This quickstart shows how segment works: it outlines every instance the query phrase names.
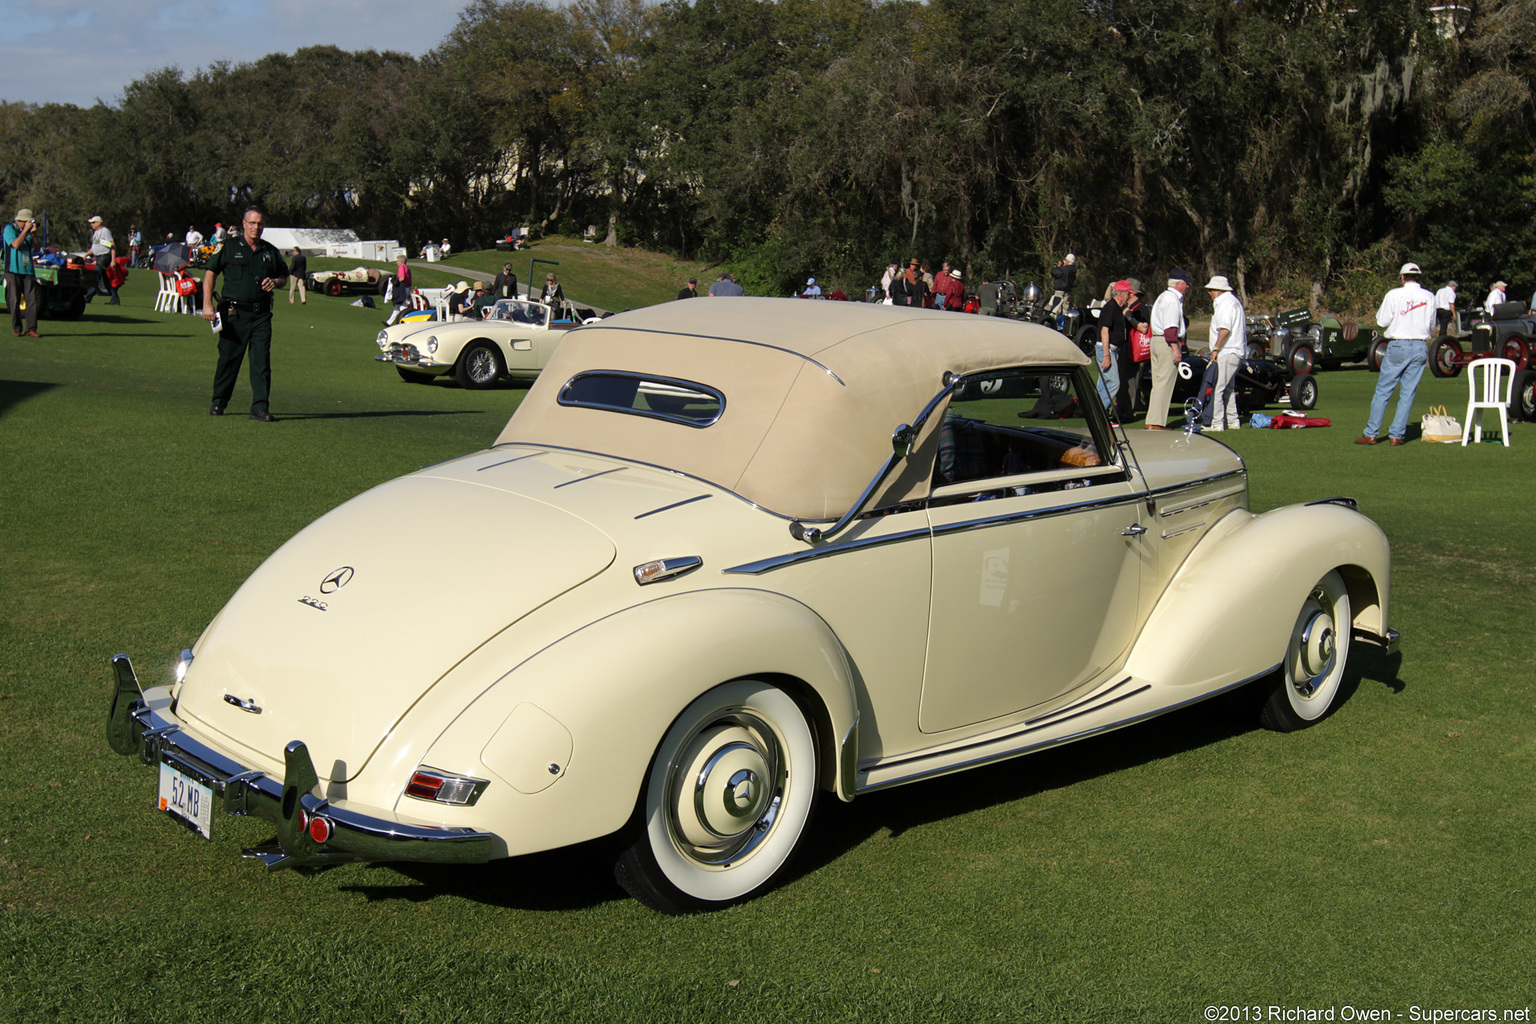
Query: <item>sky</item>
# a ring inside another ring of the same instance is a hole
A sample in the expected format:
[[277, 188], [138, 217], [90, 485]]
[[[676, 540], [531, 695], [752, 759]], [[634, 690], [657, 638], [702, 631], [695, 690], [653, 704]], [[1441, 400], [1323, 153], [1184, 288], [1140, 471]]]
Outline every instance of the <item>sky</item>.
[[0, 0], [0, 101], [36, 103], [67, 103], [88, 108], [98, 101], [117, 107], [125, 85], [164, 67], [178, 66], [186, 75], [221, 60], [235, 64], [252, 61], [271, 53], [292, 53], [304, 47], [331, 44], [346, 50], [392, 50], [419, 56], [438, 45], [456, 23], [468, 0], [208, 0]]

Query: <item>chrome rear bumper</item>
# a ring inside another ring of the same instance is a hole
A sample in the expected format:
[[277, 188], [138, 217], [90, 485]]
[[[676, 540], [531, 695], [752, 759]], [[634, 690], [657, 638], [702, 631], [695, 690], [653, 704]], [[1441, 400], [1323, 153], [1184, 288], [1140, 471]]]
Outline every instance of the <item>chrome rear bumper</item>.
[[283, 780], [277, 780], [261, 770], [251, 770], [186, 733], [168, 714], [169, 696], [151, 700], [141, 688], [127, 655], [119, 654], [112, 658], [115, 680], [107, 726], [109, 746], [122, 755], [137, 754], [143, 763], [155, 766], [164, 763], [208, 786], [214, 794], [214, 812], [260, 817], [277, 825], [276, 841], [244, 852], [272, 869], [353, 861], [407, 861], [441, 863], [481, 863], [505, 855], [505, 846], [495, 835], [464, 828], [415, 825], [336, 807], [320, 794], [318, 777], [304, 742], [296, 740], [286, 745]]

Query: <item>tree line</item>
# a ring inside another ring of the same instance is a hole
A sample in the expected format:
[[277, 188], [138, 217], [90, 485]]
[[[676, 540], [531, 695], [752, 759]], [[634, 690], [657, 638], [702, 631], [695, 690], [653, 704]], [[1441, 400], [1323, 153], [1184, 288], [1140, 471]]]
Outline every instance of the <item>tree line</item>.
[[81, 245], [89, 213], [158, 233], [208, 226], [259, 203], [274, 224], [354, 228], [360, 235], [483, 247], [520, 225], [566, 234], [594, 224], [607, 244], [641, 245], [731, 266], [753, 291], [785, 292], [811, 274], [860, 290], [888, 263], [909, 256], [954, 262], [970, 277], [1040, 278], [1068, 250], [1077, 253], [1091, 283], [1133, 274], [1155, 282], [1172, 266], [1229, 276], [1242, 293], [1287, 297], [1337, 309], [1371, 304], [1400, 261], [1418, 259], [1430, 278], [1459, 277], [1468, 288], [1536, 277], [1536, 172], [1532, 143], [1536, 0], [1478, 0], [1455, 33], [1439, 33], [1427, 0], [677, 0], [581, 0], [559, 7], [531, 0], [473, 0], [438, 46], [423, 57], [318, 46], [242, 64], [153, 71], [96, 106], [0, 104], [0, 196], [51, 213], [60, 243]]

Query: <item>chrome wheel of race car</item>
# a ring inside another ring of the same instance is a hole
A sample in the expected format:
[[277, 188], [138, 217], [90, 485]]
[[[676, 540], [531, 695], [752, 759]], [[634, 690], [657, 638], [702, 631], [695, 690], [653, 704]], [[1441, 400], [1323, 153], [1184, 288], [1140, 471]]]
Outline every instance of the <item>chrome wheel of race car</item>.
[[1373, 372], [1380, 372], [1389, 342], [1384, 338], [1379, 338], [1370, 348], [1367, 359], [1369, 369]]
[[456, 378], [462, 386], [468, 389], [485, 389], [491, 387], [503, 373], [501, 358], [493, 344], [482, 341], [471, 344], [461, 355], [455, 370]]
[[1293, 375], [1302, 375], [1309, 374], [1313, 371], [1314, 363], [1313, 349], [1306, 345], [1297, 345], [1291, 351], [1288, 362], [1289, 368]]
[[1458, 375], [1461, 369], [1460, 360], [1462, 353], [1459, 343], [1449, 338], [1441, 338], [1434, 343], [1429, 354], [1429, 368], [1434, 376], [1442, 378], [1452, 378]]
[[1318, 386], [1315, 376], [1309, 373], [1296, 375], [1291, 381], [1288, 388], [1289, 403], [1292, 409], [1299, 411], [1309, 411], [1315, 408], [1318, 395]]
[[618, 859], [614, 876], [639, 901], [669, 914], [717, 908], [745, 898], [767, 885], [794, 853], [810, 815], [816, 791], [816, 751], [811, 729], [796, 701], [777, 687], [754, 680], [742, 680], [719, 686], [693, 701], [669, 728], [652, 761], [642, 802], [641, 835]]
[[1314, 586], [1304, 600], [1293, 627], [1278, 682], [1261, 711], [1260, 721], [1264, 727], [1278, 731], [1295, 731], [1320, 719], [1329, 709], [1339, 689], [1348, 655], [1352, 622], [1349, 596], [1342, 577], [1335, 571], [1330, 571]]
[[1528, 357], [1529, 343], [1525, 338], [1513, 334], [1504, 341], [1499, 353], [1501, 357], [1509, 359], [1516, 363], [1518, 367], [1525, 363]]

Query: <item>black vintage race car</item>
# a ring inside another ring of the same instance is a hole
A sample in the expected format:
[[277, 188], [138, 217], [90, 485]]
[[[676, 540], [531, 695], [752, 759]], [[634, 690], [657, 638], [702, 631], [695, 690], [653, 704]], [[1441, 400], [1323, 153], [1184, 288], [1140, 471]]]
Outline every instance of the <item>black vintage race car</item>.
[[[1317, 378], [1312, 373], [1292, 374], [1283, 366], [1267, 359], [1245, 358], [1238, 372], [1236, 390], [1239, 412], [1245, 416], [1251, 411], [1270, 405], [1287, 404], [1293, 410], [1305, 412], [1315, 408], [1318, 396]], [[1187, 400], [1198, 397], [1210, 360], [1204, 355], [1186, 350], [1178, 367], [1173, 394], [1173, 406], [1182, 408]], [[1151, 389], [1151, 377], [1147, 364], [1142, 364], [1134, 393], [1137, 410], [1148, 408]]]

